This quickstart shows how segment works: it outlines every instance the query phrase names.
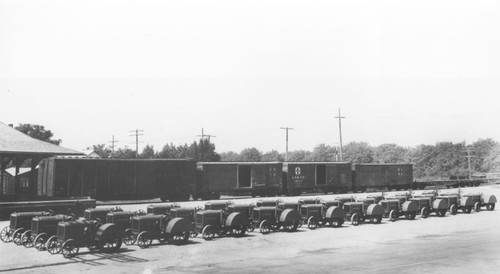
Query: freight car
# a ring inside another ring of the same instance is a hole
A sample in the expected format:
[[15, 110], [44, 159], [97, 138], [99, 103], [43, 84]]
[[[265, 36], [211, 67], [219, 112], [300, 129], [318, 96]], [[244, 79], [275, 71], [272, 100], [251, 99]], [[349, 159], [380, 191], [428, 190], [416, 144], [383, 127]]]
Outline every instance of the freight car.
[[163, 200], [188, 200], [196, 185], [196, 162], [189, 160], [167, 160], [161, 159], [145, 160], [101, 159], [56, 157], [43, 160], [39, 166], [38, 175], [37, 196], [45, 198], [90, 196], [98, 200], [126, 199], [159, 198]]
[[280, 190], [282, 177], [282, 163], [276, 162], [199, 162], [197, 167], [198, 173], [198, 179], [196, 192], [193, 196], [196, 200], [197, 198], [208, 199], [213, 198], [218, 199], [222, 193], [232, 195], [270, 196], [274, 196], [280, 194]]
[[354, 176], [352, 189], [354, 190], [363, 192], [369, 189], [394, 189], [399, 190], [412, 188], [413, 182], [413, 164], [354, 164]]
[[303, 192], [321, 192], [326, 194], [330, 192], [337, 193], [344, 193], [351, 190], [352, 174], [351, 163], [343, 162], [287, 162], [283, 164], [283, 178], [282, 193], [289, 195], [299, 195]]

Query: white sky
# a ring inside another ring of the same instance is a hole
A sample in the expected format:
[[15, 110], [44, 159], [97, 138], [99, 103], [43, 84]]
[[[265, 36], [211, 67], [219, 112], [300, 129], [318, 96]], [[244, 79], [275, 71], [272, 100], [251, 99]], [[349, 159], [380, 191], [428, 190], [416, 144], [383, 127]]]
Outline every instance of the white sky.
[[500, 142], [500, 3], [496, 1], [400, 1], [276, 1], [268, 0], [236, 1], [125, 1], [119, 0], [45, 1], [0, 0], [0, 121], [4, 123], [38, 123], [53, 131], [65, 147], [80, 150], [94, 144], [107, 143], [114, 134], [119, 146], [134, 147], [130, 130], [144, 129], [141, 147], [150, 143], [158, 150], [166, 143], [181, 144], [194, 141], [204, 127], [206, 133], [218, 136], [213, 139], [218, 151], [237, 151], [254, 146], [261, 150], [285, 150], [285, 132], [279, 127], [292, 126], [289, 148], [310, 150], [319, 143], [338, 145], [338, 122], [335, 118], [338, 107], [347, 118], [343, 120], [343, 142], [365, 141], [373, 145], [392, 143], [403, 145], [433, 144], [439, 141], [470, 142], [489, 137]]

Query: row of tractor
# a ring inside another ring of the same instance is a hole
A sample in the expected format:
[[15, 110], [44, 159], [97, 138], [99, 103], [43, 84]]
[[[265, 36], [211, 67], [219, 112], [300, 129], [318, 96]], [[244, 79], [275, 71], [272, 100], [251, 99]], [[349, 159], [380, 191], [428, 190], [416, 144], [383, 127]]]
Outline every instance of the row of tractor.
[[295, 231], [302, 226], [306, 226], [310, 229], [327, 226], [332, 227], [340, 227], [347, 221], [354, 226], [367, 222], [378, 224], [385, 218], [393, 222], [403, 217], [409, 220], [414, 220], [418, 214], [422, 218], [426, 218], [432, 214], [442, 217], [449, 213], [454, 215], [461, 211], [467, 214], [473, 211], [479, 212], [484, 206], [487, 210], [494, 210], [496, 199], [494, 195], [451, 193], [433, 191], [417, 193], [410, 192], [391, 194], [385, 193], [369, 195], [362, 199], [352, 197], [338, 197], [334, 199], [316, 198], [303, 198], [293, 202], [280, 199], [262, 199], [253, 204], [237, 204], [231, 201], [218, 201], [206, 202], [203, 208], [182, 207], [177, 203], [149, 205], [146, 211], [124, 211], [119, 207], [87, 209], [81, 218], [71, 215], [55, 214], [49, 211], [12, 213], [10, 217], [10, 225], [1, 230], [1, 241], [10, 242], [29, 248], [33, 247], [40, 251], [47, 251], [52, 254], [60, 253], [67, 258], [77, 256], [81, 247], [104, 252], [117, 252], [123, 244], [128, 245], [135, 244], [141, 248], [149, 247], [155, 239], [161, 243], [184, 244], [200, 234], [203, 239], [208, 240], [222, 236], [240, 237], [257, 229], [263, 234], [278, 231]]

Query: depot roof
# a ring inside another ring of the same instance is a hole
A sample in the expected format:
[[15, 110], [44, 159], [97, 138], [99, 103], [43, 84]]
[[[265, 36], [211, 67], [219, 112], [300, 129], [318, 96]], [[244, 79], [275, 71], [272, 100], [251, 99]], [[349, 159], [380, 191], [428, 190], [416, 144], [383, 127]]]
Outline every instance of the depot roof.
[[79, 155], [83, 154], [83, 153], [69, 149], [33, 138], [7, 125], [0, 122], [0, 154], [30, 154], [53, 155]]

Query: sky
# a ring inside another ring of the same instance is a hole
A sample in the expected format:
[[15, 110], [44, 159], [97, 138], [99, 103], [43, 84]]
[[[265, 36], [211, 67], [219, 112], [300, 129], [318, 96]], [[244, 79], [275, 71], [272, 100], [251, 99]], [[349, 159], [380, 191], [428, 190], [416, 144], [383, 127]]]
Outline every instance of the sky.
[[7, 124], [31, 123], [45, 125], [66, 148], [81, 150], [95, 144], [109, 144], [114, 134], [118, 147], [135, 147], [132, 130], [142, 129], [140, 150], [148, 143], [159, 151], [166, 143], [181, 144], [194, 142], [202, 132], [212, 135], [218, 152], [233, 151], [254, 147], [265, 152], [274, 149], [285, 152], [285, 132], [281, 127], [293, 127], [289, 134], [289, 150], [311, 150], [319, 144], [339, 146], [338, 110], [342, 112], [342, 143], [366, 142], [374, 146], [387, 143], [409, 146], [447, 141], [471, 143], [488, 137], [500, 142], [500, 15], [500, 3], [496, 1], [396, 1], [259, 1], [138, 1], [101, 0], [73, 1], [0, 0], [0, 122]]

